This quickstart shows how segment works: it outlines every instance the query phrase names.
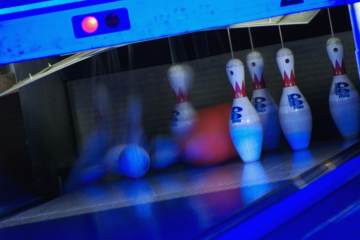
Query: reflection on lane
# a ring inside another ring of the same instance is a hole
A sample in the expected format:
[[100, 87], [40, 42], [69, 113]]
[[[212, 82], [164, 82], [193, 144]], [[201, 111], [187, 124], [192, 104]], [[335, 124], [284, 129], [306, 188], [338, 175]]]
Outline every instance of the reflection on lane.
[[298, 175], [304, 172], [305, 169], [308, 169], [315, 165], [315, 160], [311, 152], [307, 150], [303, 150], [295, 152], [294, 152], [293, 156], [291, 160], [292, 164], [292, 169], [291, 171], [294, 176]]
[[245, 204], [249, 204], [254, 201], [265, 195], [267, 193], [272, 190], [272, 188], [269, 181], [268, 182], [268, 177], [262, 163], [260, 162], [254, 162], [252, 163], [244, 164], [242, 173], [243, 172], [241, 181], [244, 183], [259, 182], [263, 182], [263, 184], [261, 184], [250, 187], [241, 188], [241, 193]]
[[[349, 145], [342, 146], [341, 142], [314, 145], [309, 151], [302, 151], [294, 153], [287, 151], [266, 154], [260, 162], [244, 165], [238, 159], [228, 164], [220, 166], [203, 168], [173, 169], [169, 172], [159, 173], [141, 180], [121, 179], [116, 183], [83, 189], [77, 192], [66, 195], [37, 207], [18, 214], [0, 222], [0, 228], [9, 226], [83, 214], [113, 209], [122, 209], [132, 206], [142, 205], [135, 215], [139, 218], [151, 218], [153, 208], [145, 205], [166, 200], [173, 200], [182, 198], [189, 204], [197, 211], [209, 212], [208, 218], [213, 220], [212, 216], [224, 214], [230, 211], [229, 209], [244, 207], [276, 187], [276, 183], [291, 179], [340, 152]], [[212, 193], [199, 200], [188, 200], [204, 196], [208, 193]], [[87, 190], [92, 188], [99, 190]]]

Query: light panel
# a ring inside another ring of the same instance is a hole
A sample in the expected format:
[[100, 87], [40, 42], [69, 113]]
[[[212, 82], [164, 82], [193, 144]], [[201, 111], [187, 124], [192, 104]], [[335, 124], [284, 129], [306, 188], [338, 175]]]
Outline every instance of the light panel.
[[[52, 0], [50, 1], [43, 1], [35, 4], [56, 4], [51, 6], [42, 6], [33, 10], [9, 11], [13, 8], [8, 8], [0, 17], [0, 64], [4, 64], [50, 56], [66, 54], [93, 49], [133, 43], [206, 30], [224, 28], [235, 24], [268, 18], [317, 9], [355, 3], [357, 0], [277, 0], [257, 0], [247, 1], [231, 0], [215, 1], [193, 0], [172, 1], [164, 0], [119, 0], [102, 0], [82, 1]], [[74, 32], [73, 17], [105, 11], [111, 11], [115, 9], [124, 9], [128, 11], [130, 28], [124, 31], [106, 33], [84, 38], [77, 38]]]

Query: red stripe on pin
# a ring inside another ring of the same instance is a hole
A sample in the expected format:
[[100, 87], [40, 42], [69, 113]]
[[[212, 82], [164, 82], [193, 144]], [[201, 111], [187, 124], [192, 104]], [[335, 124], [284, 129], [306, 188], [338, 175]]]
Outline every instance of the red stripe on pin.
[[291, 71], [290, 77], [288, 76], [286, 72], [284, 72], [283, 79], [283, 83], [284, 87], [289, 87], [294, 86], [296, 85], [295, 80], [296, 82], [296, 78], [294, 72], [295, 71]]
[[237, 82], [235, 84], [234, 94], [234, 98], [236, 98], [245, 97], [246, 95], [246, 87], [245, 82], [243, 82], [241, 88]]

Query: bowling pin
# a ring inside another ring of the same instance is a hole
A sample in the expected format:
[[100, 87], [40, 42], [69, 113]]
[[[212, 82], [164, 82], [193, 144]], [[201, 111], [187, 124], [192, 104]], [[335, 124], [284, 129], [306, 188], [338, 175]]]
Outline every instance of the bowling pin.
[[359, 96], [358, 92], [346, 74], [344, 62], [344, 52], [342, 43], [340, 39], [332, 36], [327, 42], [327, 52], [332, 64], [333, 72], [333, 79], [329, 96], [329, 106], [332, 117], [337, 127], [343, 138], [348, 139], [356, 138], [359, 133], [359, 122], [360, 118], [359, 111]]
[[[126, 133], [124, 136], [126, 144], [117, 144], [109, 149], [105, 157], [105, 162], [109, 171], [116, 175], [125, 176], [131, 178], [140, 178], [144, 176], [149, 171], [150, 165], [150, 157], [148, 153], [144, 147], [145, 138], [143, 130], [141, 121], [142, 117], [142, 107], [141, 103], [140, 98], [134, 95], [129, 97], [127, 105], [126, 128]], [[119, 139], [119, 142], [124, 139]]]
[[295, 63], [293, 54], [291, 50], [287, 48], [282, 48], [277, 53], [277, 63], [283, 79], [283, 90], [280, 102], [279, 113], [280, 124], [286, 139], [293, 150], [299, 150], [308, 148], [311, 139], [312, 125], [312, 116], [310, 107], [305, 98], [296, 85], [295, 81], [296, 79], [295, 74], [294, 63]]
[[231, 59], [227, 64], [226, 69], [228, 77], [234, 91], [234, 97], [229, 125], [230, 133], [233, 143], [238, 153], [244, 162], [252, 162], [260, 159], [263, 139], [263, 131], [261, 121], [255, 109], [247, 97], [246, 92], [244, 66], [242, 62], [238, 59]]
[[247, 55], [247, 65], [251, 76], [253, 89], [253, 93], [251, 101], [255, 108], [260, 118], [262, 124], [263, 130], [263, 146], [264, 150], [271, 150], [275, 149], [279, 147], [280, 139], [280, 133], [281, 133], [278, 116], [278, 108], [274, 100], [266, 87], [264, 78], [263, 74], [264, 70], [264, 60], [260, 52], [253, 51]]
[[188, 100], [189, 92], [192, 82], [193, 78], [192, 69], [188, 66], [178, 64], [170, 67], [168, 71], [168, 79], [171, 87], [176, 95], [177, 101], [173, 113], [173, 117], [171, 125], [171, 130], [177, 140], [182, 139], [188, 135], [191, 131], [194, 124], [196, 114], [194, 109], [192, 105]]

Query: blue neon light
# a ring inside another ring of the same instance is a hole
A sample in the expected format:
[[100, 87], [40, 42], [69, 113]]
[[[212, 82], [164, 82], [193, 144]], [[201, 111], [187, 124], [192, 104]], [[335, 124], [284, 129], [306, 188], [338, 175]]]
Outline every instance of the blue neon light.
[[[62, 0], [68, 4], [57, 5], [47, 8], [42, 8], [26, 11], [0, 15], [0, 64], [9, 63], [56, 55], [66, 54], [86, 50], [145, 41], [193, 32], [212, 29], [224, 28], [230, 25], [276, 16], [304, 11], [354, 3], [357, 0], [308, 0], [298, 4], [281, 7], [281, 0], [259, 0], [245, 1], [231, 0], [215, 1], [193, 0], [172, 1], [164, 0], [141, 1], [125, 0], [102, 0], [78, 1], [71, 3], [67, 0]], [[73, 25], [71, 19], [75, 16], [84, 15], [89, 13], [106, 11], [125, 8], [129, 11], [131, 27], [128, 31], [123, 31], [84, 38], [76, 38], [73, 31]]]
[[353, 31], [354, 40], [355, 44], [355, 54], [357, 62], [358, 68], [358, 72], [360, 77], [360, 67], [359, 69], [360, 63], [360, 28], [359, 24], [358, 19], [360, 19], [360, 10], [359, 12], [360, 4], [359, 6], [360, 3], [357, 3], [353, 5], [350, 5], [349, 10]]

